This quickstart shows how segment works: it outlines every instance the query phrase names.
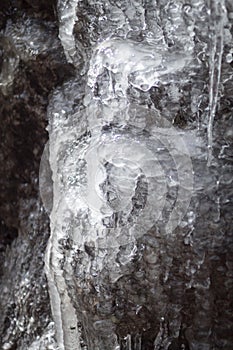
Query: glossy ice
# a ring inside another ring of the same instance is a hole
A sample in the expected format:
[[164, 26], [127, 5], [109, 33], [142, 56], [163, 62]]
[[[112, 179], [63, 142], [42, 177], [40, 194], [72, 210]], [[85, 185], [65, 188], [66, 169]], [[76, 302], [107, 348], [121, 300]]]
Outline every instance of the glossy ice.
[[[69, 350], [85, 348], [89, 350], [152, 349], [211, 349], [223, 347], [230, 350], [231, 344], [229, 334], [219, 335], [226, 316], [215, 309], [217, 282], [221, 280], [221, 274], [230, 273], [228, 266], [229, 260], [225, 246], [230, 241], [227, 217], [221, 214], [222, 207], [228, 203], [222, 195], [229, 183], [230, 165], [222, 147], [227, 146], [220, 136], [229, 122], [226, 116], [224, 128], [217, 119], [217, 129], [212, 129], [220, 95], [220, 81], [229, 90], [229, 80], [221, 78], [222, 62], [229, 47], [231, 5], [215, 0], [211, 6], [204, 0], [167, 2], [109, 1], [70, 2], [60, 8], [60, 35], [66, 55], [77, 68], [76, 76], [53, 93], [48, 110], [49, 128], [50, 165], [53, 173], [53, 206], [51, 214], [51, 236], [47, 249], [46, 268], [59, 348]], [[226, 60], [223, 65], [225, 74], [229, 77], [230, 67]], [[226, 303], [230, 303], [228, 286], [224, 285], [226, 296]]]

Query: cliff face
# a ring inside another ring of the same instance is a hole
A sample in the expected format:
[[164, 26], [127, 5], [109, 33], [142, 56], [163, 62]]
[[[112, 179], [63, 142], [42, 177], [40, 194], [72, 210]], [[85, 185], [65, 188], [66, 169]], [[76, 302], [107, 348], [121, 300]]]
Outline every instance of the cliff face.
[[[3, 1], [0, 6], [0, 100], [1, 122], [0, 215], [1, 291], [0, 344], [1, 349], [55, 349], [54, 331], [60, 349], [70, 350], [79, 349], [98, 350], [219, 349], [230, 350], [232, 346], [232, 185], [232, 132], [233, 8], [230, 1], [158, 1], [30, 1]], [[39, 167], [44, 146], [48, 140], [47, 127], [49, 132], [49, 141], [41, 163], [40, 176], [42, 204], [39, 193]], [[44, 274], [44, 260], [49, 287]]]

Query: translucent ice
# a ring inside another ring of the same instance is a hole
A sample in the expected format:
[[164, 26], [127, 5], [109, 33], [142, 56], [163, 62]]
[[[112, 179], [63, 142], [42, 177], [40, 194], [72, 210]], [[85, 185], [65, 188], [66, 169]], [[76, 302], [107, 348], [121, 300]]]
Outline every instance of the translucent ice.
[[77, 4], [79, 0], [68, 0], [62, 1], [58, 1], [58, 13], [60, 22], [59, 31], [59, 36], [64, 49], [65, 54], [68, 62], [75, 63], [76, 63], [75, 58], [76, 53], [75, 40], [73, 33], [74, 26], [76, 19], [76, 10]]
[[110, 39], [103, 42], [96, 47], [90, 63], [89, 76], [88, 83], [93, 89], [98, 82], [97, 79], [99, 75], [103, 74], [105, 70], [109, 71], [109, 74], [113, 74], [114, 85], [110, 91], [113, 90], [116, 95], [125, 96], [129, 84], [143, 91], [148, 91], [152, 86], [156, 86], [162, 79], [170, 73], [174, 74], [185, 66], [191, 58], [188, 54], [184, 55], [172, 53], [167, 50], [161, 51], [161, 48], [146, 43], [138, 43], [131, 40], [119, 39]]
[[[50, 141], [50, 164], [53, 175], [53, 205], [51, 215], [51, 236], [47, 251], [46, 265], [51, 292], [51, 300], [61, 349], [76, 349], [83, 344], [89, 349], [171, 349], [178, 347], [187, 349], [187, 342], [194, 350], [213, 343], [214, 335], [210, 341], [211, 315], [211, 265], [215, 258], [215, 250], [224, 234], [213, 240], [212, 232], [221, 232], [219, 225], [221, 218], [218, 172], [216, 168], [206, 167], [207, 137], [210, 150], [212, 146], [212, 128], [219, 95], [221, 63], [223, 55], [223, 28], [225, 7], [216, 0], [216, 6], [222, 9], [218, 17], [207, 1], [198, 0], [191, 3], [161, 1], [152, 4], [133, 1], [129, 4], [124, 1], [72, 2], [60, 12], [60, 36], [68, 58], [77, 67], [75, 52], [83, 49], [84, 70], [77, 72], [77, 76], [55, 91], [48, 109]], [[192, 318], [187, 311], [193, 299], [196, 303], [191, 312]], [[210, 84], [207, 91], [208, 76]], [[203, 318], [206, 309], [208, 315]]]
[[212, 39], [210, 53], [210, 59], [209, 63], [210, 69], [209, 97], [209, 111], [208, 134], [208, 165], [211, 165], [212, 158], [213, 136], [213, 125], [218, 101], [219, 93], [219, 87], [221, 75], [222, 58], [223, 52], [224, 29], [224, 25], [226, 22], [226, 10], [224, 2], [216, 0], [211, 5], [211, 23]]

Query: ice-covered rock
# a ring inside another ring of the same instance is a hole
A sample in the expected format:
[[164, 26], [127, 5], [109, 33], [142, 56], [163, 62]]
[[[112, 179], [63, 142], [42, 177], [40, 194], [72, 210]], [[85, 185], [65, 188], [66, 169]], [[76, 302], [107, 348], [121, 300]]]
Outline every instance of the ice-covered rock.
[[[221, 198], [220, 191], [224, 191], [229, 165], [223, 165], [219, 174], [218, 144], [213, 142], [222, 128], [216, 130], [213, 137], [213, 125], [220, 96], [221, 69], [230, 70], [229, 64], [222, 66], [224, 52], [228, 51], [229, 41], [225, 28], [230, 28], [228, 3], [216, 2], [211, 6], [204, 0], [185, 4], [181, 1], [148, 3], [134, 2], [76, 2], [76, 13], [72, 12], [73, 30], [69, 27], [73, 44], [68, 47], [69, 39], [63, 46], [67, 54], [75, 44], [79, 61], [73, 61], [77, 68], [77, 76], [55, 92], [49, 105], [50, 163], [53, 174], [53, 206], [51, 214], [51, 235], [47, 253], [47, 275], [51, 285], [51, 301], [57, 323], [57, 330], [61, 348], [69, 349], [77, 331], [79, 339], [71, 348], [104, 349], [210, 349], [221, 344], [230, 349], [230, 337], [216, 339], [220, 328], [213, 323], [214, 305], [217, 299], [215, 265], [224, 270], [217, 247], [226, 253], [224, 246], [229, 239], [226, 219], [221, 214]], [[73, 335], [69, 329], [68, 314], [71, 319]], [[63, 8], [62, 15], [65, 19], [69, 11]], [[225, 302], [230, 303], [227, 289]], [[76, 318], [76, 329], [72, 326]]]
[[[230, 0], [210, 2], [206, 0], [181, 1], [113, 0], [19, 1], [7, 9], [7, 1], [3, 2], [0, 43], [2, 134], [9, 125], [10, 135], [5, 139], [1, 160], [5, 163], [1, 170], [1, 210], [2, 254], [0, 319], [1, 347], [5, 349], [29, 349], [96, 350], [221, 349], [232, 350], [231, 294], [232, 284], [232, 91], [232, 33], [233, 7]], [[47, 109], [49, 140], [40, 165], [40, 186], [41, 196], [50, 218], [50, 239], [45, 214], [38, 203], [37, 180], [43, 131]], [[54, 324], [51, 319], [43, 262], [44, 260]], [[6, 185], [10, 173], [11, 180], [18, 173], [17, 186]]]

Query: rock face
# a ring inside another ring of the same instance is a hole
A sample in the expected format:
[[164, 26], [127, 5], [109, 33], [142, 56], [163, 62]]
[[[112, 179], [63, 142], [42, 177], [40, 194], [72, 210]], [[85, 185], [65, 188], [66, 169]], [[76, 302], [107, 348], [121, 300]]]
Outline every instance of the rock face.
[[[1, 242], [1, 349], [56, 349], [73, 350], [82, 349], [95, 350], [232, 349], [232, 217], [232, 130], [233, 8], [230, 1], [155, 1], [96, 1], [52, 1], [4, 1], [1, 7], [0, 59], [1, 69], [1, 161]], [[40, 168], [41, 195], [49, 216], [44, 212], [38, 191], [39, 165], [43, 147], [47, 139], [45, 128], [48, 119], [49, 140]], [[50, 297], [54, 327], [49, 306], [48, 289]], [[44, 273], [44, 260], [48, 288]], [[55, 328], [57, 344], [54, 339]]]

